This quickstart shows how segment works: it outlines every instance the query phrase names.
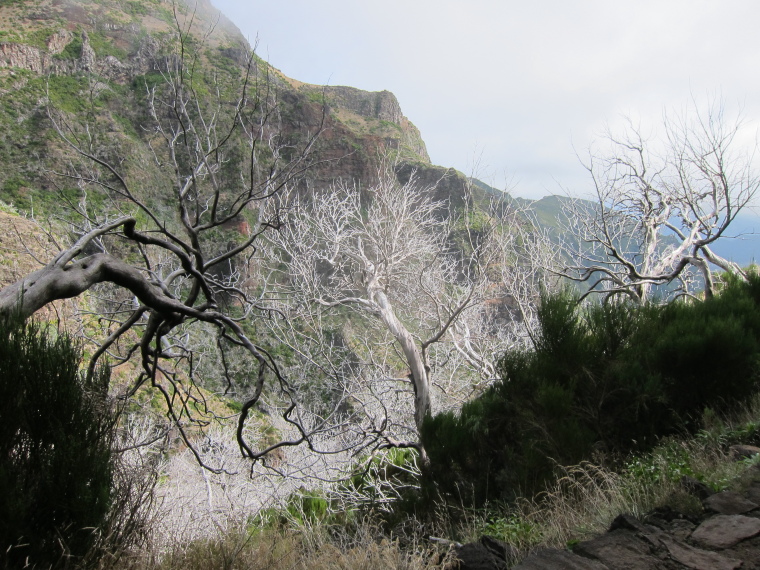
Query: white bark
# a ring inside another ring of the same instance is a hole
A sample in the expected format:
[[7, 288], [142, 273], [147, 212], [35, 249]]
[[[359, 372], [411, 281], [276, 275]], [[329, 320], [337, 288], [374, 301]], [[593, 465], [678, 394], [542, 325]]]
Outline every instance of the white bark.
[[567, 201], [564, 253], [571, 260], [559, 274], [589, 284], [588, 293], [624, 294], [640, 304], [649, 299], [654, 286], [672, 284], [670, 297], [695, 293], [695, 274], [701, 274], [705, 295], [712, 295], [713, 279], [710, 273], [710, 264], [746, 279], [744, 271], [737, 265], [716, 255], [711, 249], [712, 244], [728, 235], [728, 229], [738, 213], [750, 203], [760, 188], [760, 180], [752, 156], [744, 156], [736, 141], [742, 122], [729, 123], [724, 119], [722, 109], [714, 105], [693, 117], [682, 116], [673, 120], [665, 118], [665, 141], [645, 141], [639, 129], [630, 124], [621, 138], [608, 134], [609, 150], [602, 153], [591, 153], [586, 167], [594, 184], [596, 198], [592, 203], [581, 200]]
[[[483, 212], [476, 217], [483, 226], [473, 232], [469, 212], [452, 213], [446, 204], [432, 200], [433, 188], [419, 187], [413, 178], [406, 184], [399, 184], [392, 169], [380, 172], [378, 185], [361, 190], [342, 183], [305, 200], [293, 195], [283, 228], [269, 236], [273, 246], [261, 256], [272, 260], [274, 270], [264, 279], [280, 285], [279, 308], [286, 319], [271, 321], [275, 335], [294, 350], [304, 366], [311, 366], [324, 382], [338, 386], [351, 384], [352, 403], [367, 416], [363, 421], [381, 446], [416, 445], [417, 433], [426, 417], [436, 409], [449, 409], [460, 404], [494, 377], [493, 359], [505, 348], [504, 338], [497, 332], [486, 302], [507, 303], [507, 296], [501, 280], [508, 264], [518, 274], [517, 252], [508, 225], [516, 219], [499, 218]], [[390, 405], [385, 387], [395, 383], [395, 393], [406, 393], [411, 405], [406, 423], [396, 403]], [[338, 330], [344, 345], [336, 346], [324, 329]], [[519, 295], [525, 309], [529, 297]], [[528, 283], [511, 278], [510, 285]]]

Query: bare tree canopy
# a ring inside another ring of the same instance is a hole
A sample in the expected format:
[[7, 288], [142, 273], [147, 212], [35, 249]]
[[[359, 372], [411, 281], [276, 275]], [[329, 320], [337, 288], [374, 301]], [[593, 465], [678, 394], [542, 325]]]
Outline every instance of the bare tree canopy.
[[565, 211], [564, 275], [572, 280], [589, 283], [588, 293], [624, 294], [639, 303], [647, 300], [654, 286], [670, 285], [670, 296], [694, 293], [700, 286], [708, 297], [714, 291], [711, 265], [744, 278], [741, 267], [715, 253], [712, 247], [717, 240], [728, 237], [728, 227], [757, 194], [760, 182], [753, 154], [744, 152], [740, 138], [742, 121], [728, 121], [720, 104], [715, 102], [706, 110], [664, 117], [662, 139], [649, 140], [630, 119], [622, 136], [607, 132], [607, 150], [590, 152], [585, 166], [594, 184], [595, 201], [573, 200]]
[[272, 246], [264, 255], [270, 261], [267, 281], [278, 289], [279, 310], [284, 318], [270, 321], [274, 336], [297, 354], [302, 368], [312, 370], [308, 377], [320, 374], [349, 400], [348, 407], [364, 415], [365, 435], [380, 447], [415, 447], [424, 455], [418, 440], [418, 430], [439, 400], [438, 409], [460, 404], [494, 379], [494, 359], [513, 337], [507, 338], [517, 323], [527, 325], [529, 298], [539, 289], [526, 290], [526, 284], [538, 282], [539, 271], [523, 257], [527, 243], [520, 234], [525, 219], [498, 196], [477, 205], [471, 195], [464, 196], [462, 210], [455, 210], [448, 201], [435, 200], [436, 186], [421, 184], [414, 175], [401, 184], [393, 164], [385, 164], [379, 171], [376, 184], [367, 188], [341, 183], [307, 198], [295, 193], [289, 197], [287, 221], [278, 232], [266, 235]]

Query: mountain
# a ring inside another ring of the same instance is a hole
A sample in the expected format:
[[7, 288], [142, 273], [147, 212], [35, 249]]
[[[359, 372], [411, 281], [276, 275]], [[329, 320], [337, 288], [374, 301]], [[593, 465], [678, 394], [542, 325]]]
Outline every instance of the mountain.
[[[177, 64], [178, 38], [182, 35], [190, 46], [199, 46], [196, 63], [204, 73], [224, 81], [239, 76], [246, 66], [251, 48], [239, 30], [207, 0], [185, 0], [176, 4], [163, 0], [6, 0], [0, 4], [0, 130], [0, 201], [37, 216], [61, 215], [61, 203], [82, 200], [82, 192], [57, 174], [70, 160], [70, 152], [64, 147], [48, 116], [48, 103], [73, 115], [92, 114], [104, 132], [99, 135], [142, 159], [140, 170], [131, 173], [148, 188], [157, 188], [161, 174], [151, 162], [150, 137], [146, 130], [145, 90], [163, 79], [161, 74]], [[321, 127], [315, 163], [309, 172], [308, 186], [319, 189], [340, 178], [367, 186], [374, 180], [381, 157], [390, 152], [399, 160], [398, 175], [403, 182], [414, 173], [422, 184], [437, 184], [436, 197], [450, 199], [455, 206], [464, 198], [468, 179], [454, 170], [432, 165], [420, 132], [403, 113], [399, 101], [389, 91], [367, 92], [349, 86], [313, 86], [288, 77], [259, 58], [254, 59], [257, 70], [273, 87], [280, 105], [281, 130], [294, 140], [301, 140]], [[716, 247], [718, 252], [745, 265], [755, 258], [759, 239], [747, 234], [742, 239], [726, 240]], [[536, 201], [514, 198], [516, 204], [531, 206], [541, 224], [557, 229], [562, 196], [549, 196]], [[472, 180], [476, 198], [484, 200], [494, 196], [513, 198], [477, 180]], [[737, 219], [737, 233], [747, 233], [754, 220], [748, 216]]]
[[[149, 155], [149, 134], [145, 132], [145, 90], [160, 80], [162, 74], [177, 64], [180, 37], [195, 50], [193, 63], [204, 73], [224, 81], [241, 75], [252, 49], [237, 28], [206, 0], [173, 4], [164, 0], [13, 0], [0, 3], [0, 126], [4, 134], [0, 143], [0, 200], [28, 212], [52, 214], [64, 199], [76, 200], [77, 191], [55, 174], [69, 159], [47, 113], [47, 104], [75, 115], [93, 114], [110, 138], [135, 153]], [[419, 131], [404, 115], [396, 97], [388, 91], [368, 92], [350, 87], [309, 85], [287, 77], [258, 58], [254, 59], [258, 72], [274, 90], [280, 106], [281, 129], [288, 137], [302, 139], [323, 126], [317, 142], [318, 160], [310, 172], [310, 185], [321, 186], [341, 178], [368, 183], [376, 176], [380, 158], [389, 152], [427, 179], [440, 179], [448, 171], [432, 166]], [[458, 190], [461, 194], [464, 178], [456, 175]], [[145, 172], [146, 184], [152, 173]]]

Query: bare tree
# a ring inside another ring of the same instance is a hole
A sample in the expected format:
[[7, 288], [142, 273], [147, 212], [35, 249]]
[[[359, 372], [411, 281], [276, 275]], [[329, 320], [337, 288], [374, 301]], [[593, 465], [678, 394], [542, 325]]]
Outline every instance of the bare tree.
[[[203, 46], [193, 45], [178, 24], [178, 55], [167, 58], [159, 80], [145, 83], [140, 139], [145, 146], [105, 136], [110, 118], [97, 107], [108, 87], [92, 76], [89, 96], [93, 111], [76, 117], [50, 106], [47, 116], [74, 158], [54, 175], [78, 186], [82, 199], [66, 203], [73, 238], [50, 263], [0, 292], [0, 310], [29, 316], [50, 301], [88, 293], [88, 308], [103, 330], [100, 335], [84, 331], [95, 345], [89, 367], [107, 358], [112, 367], [137, 360], [140, 372], [123, 394], [130, 398], [148, 384], [162, 395], [168, 415], [200, 465], [211, 468], [189, 427], [206, 427], [216, 420], [198, 378], [219, 377], [222, 390], [245, 396], [235, 435], [244, 457], [257, 460], [281, 448], [301, 445], [323, 454], [345, 455], [391, 447], [418, 447], [417, 430], [436, 402], [432, 390], [459, 404], [494, 377], [493, 358], [502, 345], [488, 308], [507, 299], [497, 279], [519, 257], [503, 238], [510, 235], [503, 208], [489, 212], [474, 227], [474, 210], [453, 214], [446, 203], [432, 200], [432, 189], [398, 182], [391, 167], [382, 169], [377, 186], [363, 190], [340, 184], [305, 201], [301, 179], [313, 164], [312, 152], [323, 122], [297, 137], [283, 135], [276, 89], [264, 65], [252, 55], [240, 76], [228, 83], [202, 75]], [[269, 332], [285, 342], [312, 368], [293, 366], [284, 357], [287, 375], [261, 340]], [[279, 412], [277, 441], [262, 437], [255, 425], [258, 404]], [[349, 323], [357, 332], [341, 345], [323, 333], [345, 315], [361, 315]], [[316, 383], [310, 373], [316, 368], [336, 382]], [[321, 469], [319, 477], [333, 479], [331, 468]], [[224, 470], [225, 461], [219, 459], [214, 470]], [[265, 260], [269, 272], [254, 267]]]
[[[198, 365], [196, 352], [188, 341], [192, 328], [204, 324], [212, 329], [223, 361], [226, 351], [243, 350], [256, 365], [249, 370], [249, 399], [243, 404], [237, 431], [239, 445], [245, 456], [256, 455], [244, 436], [248, 415], [260, 397], [267, 377], [272, 377], [284, 400], [289, 401], [289, 386], [272, 358], [249, 336], [247, 322], [263, 308], [245, 285], [246, 263], [264, 232], [280, 227], [278, 209], [262, 207], [300, 178], [310, 165], [312, 148], [323, 124], [317, 122], [296, 141], [281, 132], [277, 91], [265, 65], [252, 52], [245, 67], [224, 80], [203, 74], [204, 45], [191, 42], [177, 15], [177, 55], [166, 58], [157, 83], [144, 83], [141, 146], [130, 140], [114, 140], [105, 135], [110, 117], [99, 98], [108, 88], [95, 77], [91, 77], [90, 112], [76, 116], [48, 106], [48, 118], [73, 156], [67, 168], [54, 173], [80, 188], [82, 200], [67, 203], [73, 232], [78, 238], [44, 267], [0, 291], [0, 310], [28, 316], [51, 301], [94, 291], [99, 319], [106, 330], [91, 358], [91, 368], [107, 354], [113, 367], [139, 355], [140, 372], [126, 393], [129, 397], [147, 382], [163, 395], [170, 418], [188, 443], [187, 425], [207, 426], [212, 416], [195, 382]], [[90, 205], [96, 195], [103, 206], [96, 209]], [[291, 407], [285, 407], [285, 418], [290, 421]], [[311, 435], [301, 429], [302, 440]]]
[[341, 183], [306, 199], [296, 193], [290, 197], [287, 221], [278, 232], [267, 235], [273, 246], [266, 254], [275, 268], [267, 276], [272, 290], [279, 286], [279, 308], [284, 318], [270, 321], [277, 338], [296, 352], [298, 366], [308, 368], [307, 378], [319, 374], [352, 413], [366, 417], [364, 435], [381, 447], [415, 447], [424, 455], [416, 434], [434, 405], [433, 391], [451, 398], [472, 396], [472, 385], [494, 377], [493, 360], [499, 350], [492, 341], [496, 337], [487, 301], [503, 302], [505, 289], [498, 280], [508, 263], [515, 265], [516, 250], [507, 245], [513, 237], [504, 217], [498, 218], [482, 211], [476, 224], [471, 202], [463, 211], [453, 212], [447, 203], [433, 199], [434, 188], [418, 184], [414, 176], [401, 185], [391, 164], [385, 164], [378, 174], [377, 183], [368, 189]]
[[715, 253], [712, 247], [717, 240], [728, 237], [728, 227], [757, 194], [760, 181], [751, 156], [743, 154], [739, 137], [742, 121], [728, 122], [720, 105], [712, 105], [707, 111], [664, 118], [664, 140], [647, 140], [631, 120], [622, 136], [608, 135], [609, 151], [600, 153], [591, 152], [586, 166], [594, 185], [595, 201], [571, 200], [565, 212], [565, 267], [561, 274], [574, 280], [589, 283], [588, 293], [625, 294], [637, 302], [645, 302], [654, 286], [671, 285], [671, 295], [693, 294], [700, 281], [707, 296], [714, 292], [711, 265], [744, 278], [744, 272], [739, 266]]

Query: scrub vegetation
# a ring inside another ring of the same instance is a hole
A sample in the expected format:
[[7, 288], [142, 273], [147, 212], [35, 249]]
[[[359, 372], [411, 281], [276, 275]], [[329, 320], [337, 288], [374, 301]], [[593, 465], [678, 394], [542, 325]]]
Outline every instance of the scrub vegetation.
[[760, 276], [713, 253], [712, 247], [760, 187], [752, 162], [731, 153], [738, 130], [717, 111], [667, 124], [667, 150], [653, 164], [638, 133], [612, 138], [610, 153], [591, 156], [588, 169], [598, 200], [547, 199], [533, 205], [448, 169], [431, 166], [417, 129], [403, 116], [393, 94], [304, 85], [286, 78], [252, 53], [237, 31], [204, 2], [190, 5], [153, 1], [19, 2], [0, 5], [1, 21], [16, 23], [0, 34], [8, 62], [0, 74], [0, 214], [3, 222], [0, 305], [0, 559], [7, 567], [148, 569], [189, 568], [442, 568], [453, 561], [457, 544], [489, 536], [506, 543], [510, 564], [539, 546], [565, 547], [604, 530], [621, 511], [640, 516], [663, 504], [696, 515], [703, 507], [679, 485], [685, 475], [718, 490], [739, 486], [754, 460], [728, 461], [730, 444], [760, 444]]

